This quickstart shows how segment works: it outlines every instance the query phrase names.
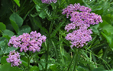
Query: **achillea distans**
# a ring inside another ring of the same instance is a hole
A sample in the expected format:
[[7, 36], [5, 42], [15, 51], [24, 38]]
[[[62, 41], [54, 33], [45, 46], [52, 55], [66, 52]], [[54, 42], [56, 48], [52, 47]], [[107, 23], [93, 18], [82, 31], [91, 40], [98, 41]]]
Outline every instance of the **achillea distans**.
[[7, 56], [10, 57], [6, 59], [8, 63], [11, 63], [11, 66], [17, 66], [21, 64], [20, 57], [19, 53], [17, 52], [15, 52], [15, 49], [14, 51], [10, 51], [9, 55]]
[[71, 17], [70, 20], [72, 22], [78, 23], [76, 22], [81, 22], [85, 24], [90, 24], [94, 25], [100, 23], [98, 22], [102, 22], [101, 16], [94, 13], [84, 12], [76, 12], [76, 11], [70, 14]]
[[84, 46], [85, 45], [87, 45], [87, 42], [91, 40], [92, 40], [92, 39], [91, 35], [92, 33], [91, 29], [87, 30], [88, 29], [77, 29], [79, 30], [75, 30], [71, 33], [68, 33], [66, 37], [65, 36], [66, 40], [69, 40], [70, 41], [72, 45], [71, 44], [71, 48], [75, 46], [75, 47], [79, 48], [80, 46], [80, 48]]
[[71, 17], [70, 21], [73, 22], [82, 22], [86, 24], [94, 24], [92, 25], [97, 24], [100, 22], [102, 22], [101, 16], [94, 13], [90, 13], [91, 11], [91, 9], [87, 7], [83, 6], [82, 6], [78, 3], [77, 5], [76, 2], [73, 6], [71, 3], [68, 7], [67, 5], [67, 8], [63, 9], [62, 15], [63, 14], [67, 14], [67, 18], [69, 18], [69, 15]]
[[86, 29], [91, 26], [88, 24], [86, 24], [78, 22], [77, 23], [73, 22], [71, 23], [70, 23], [65, 26], [65, 31], [66, 29], [68, 33], [70, 30], [74, 30], [77, 29], [75, 30], [79, 29], [83, 29], [81, 28]]
[[[73, 6], [71, 3], [68, 7], [67, 5], [67, 8], [63, 9], [63, 10], [62, 14], [66, 14], [66, 15], [68, 19], [70, 15], [70, 19], [71, 23], [70, 23], [65, 26], [65, 30], [68, 32], [69, 32], [65, 38], [67, 39], [65, 40], [69, 40], [72, 45], [71, 46], [71, 47], [75, 47], [80, 48], [84, 46], [85, 45], [87, 45], [87, 41], [88, 43], [91, 39], [92, 41], [91, 33], [92, 35], [92, 30], [87, 28], [91, 26], [89, 25], [94, 25], [99, 23], [100, 22], [102, 23], [103, 22], [101, 16], [94, 13], [91, 13], [91, 9], [87, 7], [83, 6], [82, 6], [78, 3], [77, 5], [76, 2]], [[70, 30], [74, 31], [70, 33]]]
[[53, 2], [54, 4], [55, 2], [56, 4], [57, 0], [41, 0], [43, 4], [44, 3], [49, 4]]
[[30, 34], [26, 33], [24, 33], [21, 35], [17, 37], [16, 36], [12, 36], [10, 40], [9, 41], [8, 45], [10, 46], [13, 45], [13, 47], [18, 48], [19, 47], [20, 48], [20, 52], [24, 51], [25, 52], [30, 51], [37, 52], [35, 51], [40, 51], [42, 43], [46, 41], [46, 36], [42, 35], [41, 37], [41, 34], [36, 32], [37, 31], [32, 31]]

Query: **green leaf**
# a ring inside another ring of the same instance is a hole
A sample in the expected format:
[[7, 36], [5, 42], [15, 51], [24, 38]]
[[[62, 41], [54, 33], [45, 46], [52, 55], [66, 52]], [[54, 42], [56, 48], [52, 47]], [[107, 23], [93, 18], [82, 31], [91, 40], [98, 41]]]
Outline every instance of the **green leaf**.
[[39, 68], [36, 66], [32, 66], [30, 69], [30, 71], [39, 71]]
[[49, 67], [52, 71], [58, 71], [57, 66], [56, 64], [50, 64]]
[[92, 71], [106, 71], [102, 68], [96, 68]]
[[43, 20], [46, 16], [46, 12], [44, 11], [46, 10], [42, 11], [39, 15]]
[[110, 23], [106, 22], [106, 20], [102, 20], [104, 21], [101, 23], [99, 23], [99, 27], [103, 28], [104, 26], [109, 24]]
[[16, 4], [20, 7], [20, 2], [19, 4], [20, 0], [14, 0]]
[[6, 36], [11, 37], [15, 34], [13, 32], [7, 29], [5, 30], [4, 30], [2, 35], [4, 36], [2, 37]]
[[63, 22], [59, 23], [59, 24], [56, 28], [52, 33], [50, 36], [53, 37], [56, 35], [57, 31], [59, 31], [62, 26], [65, 22], [64, 20]]
[[94, 25], [89, 28], [93, 30], [92, 31], [96, 34], [99, 35], [99, 29], [98, 31], [99, 24], [95, 25]]
[[19, 48], [9, 47], [5, 49], [4, 54], [6, 54], [10, 52], [11, 51], [18, 49]]
[[110, 35], [106, 33], [101, 32], [101, 33], [106, 39], [111, 49], [113, 50], [113, 38], [111, 34]]
[[17, 24], [12, 20], [10, 18], [10, 21], [13, 27], [16, 32], [17, 34], [19, 29], [19, 28]]
[[25, 66], [28, 66], [28, 61], [27, 57], [23, 56], [25, 57], [21, 57], [22, 64]]
[[42, 26], [40, 21], [39, 18], [33, 18], [33, 22], [42, 30], [47, 33], [48, 33], [47, 29]]
[[28, 25], [23, 25], [25, 26], [22, 26], [18, 32], [18, 35], [22, 35], [24, 33], [28, 33], [32, 30], [31, 29]]
[[1, 64], [3, 64], [7, 63], [6, 58], [7, 60], [8, 56], [5, 56], [1, 58]]
[[37, 6], [35, 7], [38, 13], [39, 11], [40, 13], [40, 6], [39, 5], [35, 5]]
[[77, 71], [87, 71], [89, 70], [83, 67], [79, 66], [77, 67]]
[[10, 20], [11, 20], [17, 24], [19, 28], [20, 27], [21, 27], [23, 23], [23, 20], [18, 14], [14, 13], [10, 16]]
[[5, 63], [7, 64], [3, 64], [0, 69], [0, 71], [23, 71], [17, 67], [11, 67], [11, 64], [9, 63]]
[[5, 30], [6, 28], [5, 23], [4, 25], [1, 21], [0, 24], [0, 30]]

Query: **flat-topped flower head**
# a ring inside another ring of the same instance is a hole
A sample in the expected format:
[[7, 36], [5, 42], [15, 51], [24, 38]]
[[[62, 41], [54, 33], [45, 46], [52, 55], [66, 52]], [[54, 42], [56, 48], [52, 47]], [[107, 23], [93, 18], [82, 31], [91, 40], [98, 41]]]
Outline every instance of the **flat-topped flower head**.
[[77, 29], [79, 30], [75, 30], [71, 33], [67, 34], [66, 38], [65, 36], [66, 40], [69, 40], [70, 41], [72, 45], [71, 44], [71, 48], [74, 47], [80, 48], [84, 46], [85, 45], [87, 45], [87, 41], [88, 43], [91, 39], [92, 41], [91, 33], [92, 35], [92, 33], [91, 29], [87, 30], [88, 29]]
[[17, 36], [19, 37], [14, 36], [13, 35], [9, 41], [8, 45], [10, 46], [13, 45], [13, 47], [18, 48], [19, 47], [20, 48], [20, 52], [24, 52], [23, 51], [25, 52], [30, 51], [37, 52], [35, 51], [40, 51], [42, 43], [46, 41], [46, 36], [42, 35], [41, 34], [36, 32], [37, 31], [32, 31], [30, 34], [26, 33], [22, 33], [24, 34]]
[[14, 51], [10, 51], [9, 55], [7, 56], [10, 57], [6, 59], [8, 63], [11, 63], [11, 66], [19, 66], [22, 62], [20, 60], [20, 56], [18, 52], [15, 52], [15, 49]]
[[[84, 46], [85, 45], [87, 45], [87, 41], [88, 43], [91, 39], [92, 41], [91, 33], [92, 35], [92, 31], [93, 30], [89, 29], [90, 25], [100, 24], [98, 23], [100, 22], [102, 23], [103, 22], [101, 16], [97, 14], [93, 13], [91, 13], [91, 9], [87, 7], [83, 6], [82, 6], [78, 3], [77, 5], [76, 3], [73, 5], [71, 4], [64, 9], [63, 10], [62, 14], [66, 14], [66, 15], [68, 19], [70, 15], [70, 19], [71, 23], [70, 23], [65, 26], [65, 30], [68, 32], [69, 32], [65, 38], [67, 40], [69, 40], [72, 45], [71, 44], [71, 48], [74, 47], [80, 48]], [[73, 32], [70, 32], [71, 29]]]

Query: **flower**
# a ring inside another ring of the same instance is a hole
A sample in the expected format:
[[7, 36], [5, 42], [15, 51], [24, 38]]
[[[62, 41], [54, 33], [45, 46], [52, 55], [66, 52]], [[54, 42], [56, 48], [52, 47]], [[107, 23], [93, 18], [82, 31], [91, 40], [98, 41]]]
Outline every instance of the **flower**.
[[37, 52], [35, 51], [40, 51], [42, 43], [46, 41], [46, 36], [42, 35], [41, 37], [41, 34], [36, 32], [37, 31], [32, 31], [30, 34], [26, 33], [22, 33], [24, 34], [17, 36], [19, 37], [14, 36], [13, 35], [9, 41], [8, 45], [10, 46], [13, 45], [13, 47], [18, 48], [19, 47], [20, 48], [20, 52], [24, 51], [25, 52], [30, 51]]
[[91, 40], [92, 40], [92, 38], [90, 34], [92, 34], [92, 33], [91, 29], [87, 30], [88, 29], [82, 29], [84, 28], [76, 30], [75, 29], [72, 33], [68, 33], [66, 37], [65, 36], [66, 40], [67, 40], [71, 41], [71, 45], [72, 43], [71, 48], [75, 46], [75, 47], [79, 48], [80, 47], [84, 47], [82, 46], [86, 45], [87, 42]]
[[[70, 19], [71, 23], [70, 23], [65, 26], [65, 30], [68, 32], [70, 32], [66, 35], [65, 39], [70, 41], [71, 45], [72, 43], [71, 48], [74, 47], [80, 48], [84, 46], [85, 45], [87, 45], [87, 41], [88, 43], [91, 39], [92, 41], [91, 33], [92, 35], [92, 30], [87, 27], [90, 27], [90, 25], [94, 25], [99, 23], [100, 22], [102, 23], [103, 22], [101, 16], [97, 14], [93, 13], [91, 13], [91, 9], [87, 7], [83, 6], [82, 6], [78, 3], [77, 5], [76, 3], [73, 5], [71, 4], [64, 9], [63, 10], [62, 14], [66, 14], [66, 15], [68, 19], [70, 15]], [[72, 30], [72, 32], [69, 31]]]
[[7, 56], [10, 57], [6, 59], [8, 63], [11, 63], [11, 66], [17, 66], [21, 64], [22, 62], [20, 60], [20, 56], [18, 52], [15, 52], [15, 49], [14, 51], [10, 51], [9, 55]]
[[49, 4], [53, 2], [54, 4], [55, 2], [56, 4], [57, 0], [41, 0], [43, 4], [44, 3]]

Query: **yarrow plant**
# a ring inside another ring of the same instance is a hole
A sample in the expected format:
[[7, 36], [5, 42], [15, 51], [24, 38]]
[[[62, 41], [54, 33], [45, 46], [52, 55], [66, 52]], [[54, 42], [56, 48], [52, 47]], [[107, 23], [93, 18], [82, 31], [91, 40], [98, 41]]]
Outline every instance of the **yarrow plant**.
[[[33, 51], [33, 53], [37, 51], [39, 52], [41, 48], [42, 43], [46, 41], [46, 36], [42, 35], [41, 34], [36, 32], [37, 31], [32, 31], [30, 34], [26, 33], [22, 33], [24, 34], [17, 36], [19, 37], [14, 36], [13, 35], [9, 41], [8, 46], [12, 46], [16, 48], [19, 48], [20, 49], [20, 53], [21, 52]], [[11, 66], [19, 66], [17, 65], [21, 64], [20, 57], [19, 53], [14, 51], [11, 51], [9, 54], [9, 58], [7, 58], [7, 62], [11, 63]]]
[[66, 25], [65, 28], [65, 29], [68, 33], [70, 30], [74, 30], [72, 31], [74, 32], [70, 33], [67, 34], [66, 39], [67, 40], [71, 41], [71, 45], [72, 43], [71, 47], [75, 47], [74, 46], [78, 48], [83, 47], [85, 45], [87, 45], [87, 41], [88, 43], [91, 39], [92, 41], [91, 33], [92, 35], [92, 30], [87, 28], [91, 26], [89, 25], [94, 25], [99, 23], [100, 21], [102, 23], [103, 22], [100, 15], [94, 14], [96, 13], [91, 13], [91, 9], [87, 7], [83, 6], [82, 6], [78, 3], [77, 5], [76, 2], [73, 6], [71, 3], [68, 7], [67, 5], [67, 8], [63, 9], [63, 10], [62, 14], [66, 14], [66, 15], [68, 19], [70, 15], [70, 19], [71, 23]]
[[56, 4], [57, 0], [41, 0], [43, 4], [44, 3], [49, 4], [53, 2], [54, 4], [55, 2]]
[[12, 64], [10, 65], [12, 66], [17, 66], [21, 64], [22, 62], [20, 60], [20, 56], [18, 52], [15, 52], [15, 49], [14, 51], [10, 51], [9, 55], [7, 56], [10, 58], [7, 58], [7, 62]]
[[33, 33], [33, 30], [30, 34], [26, 33], [22, 33], [24, 34], [19, 36], [18, 37], [14, 36], [13, 35], [9, 41], [8, 45], [10, 46], [13, 45], [13, 47], [18, 48], [19, 47], [20, 48], [20, 52], [24, 51], [25, 52], [30, 51], [37, 52], [35, 51], [40, 51], [42, 43], [45, 42], [46, 38], [46, 36], [42, 35], [41, 37], [41, 34], [36, 32], [35, 30]]

